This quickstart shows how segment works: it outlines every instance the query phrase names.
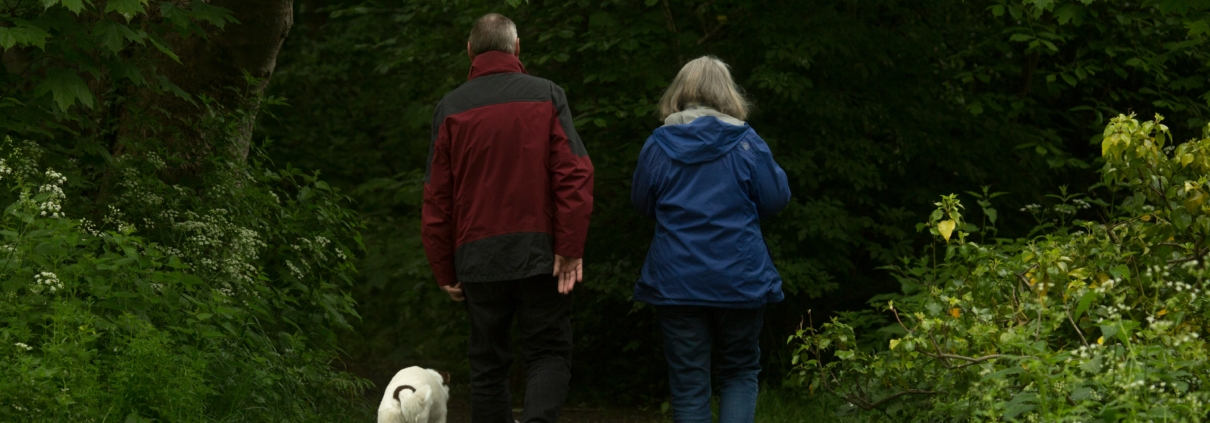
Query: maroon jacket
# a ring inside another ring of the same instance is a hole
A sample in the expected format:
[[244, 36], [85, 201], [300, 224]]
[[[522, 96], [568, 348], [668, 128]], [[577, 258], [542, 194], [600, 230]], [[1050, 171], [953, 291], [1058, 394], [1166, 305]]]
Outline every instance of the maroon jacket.
[[430, 154], [426, 172], [422, 221], [422, 238], [428, 260], [438, 283], [443, 286], [464, 282], [486, 282], [516, 279], [552, 272], [554, 254], [575, 258], [582, 257], [592, 208], [593, 166], [576, 132], [563, 90], [552, 82], [526, 74], [524, 67], [514, 55], [493, 50], [474, 57], [468, 81], [445, 96], [435, 109]]

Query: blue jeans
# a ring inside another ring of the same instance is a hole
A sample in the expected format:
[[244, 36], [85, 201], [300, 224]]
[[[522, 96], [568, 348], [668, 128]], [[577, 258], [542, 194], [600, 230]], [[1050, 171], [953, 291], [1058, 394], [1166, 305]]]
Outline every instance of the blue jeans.
[[759, 335], [763, 322], [763, 309], [737, 309], [697, 306], [657, 306], [657, 319], [663, 332], [666, 358], [669, 366], [669, 377], [673, 415], [675, 423], [708, 423], [712, 421], [710, 399], [712, 395], [711, 378], [711, 349], [718, 352], [717, 375], [721, 386], [719, 411], [720, 423], [753, 423], [758, 391], [757, 377], [760, 371]]

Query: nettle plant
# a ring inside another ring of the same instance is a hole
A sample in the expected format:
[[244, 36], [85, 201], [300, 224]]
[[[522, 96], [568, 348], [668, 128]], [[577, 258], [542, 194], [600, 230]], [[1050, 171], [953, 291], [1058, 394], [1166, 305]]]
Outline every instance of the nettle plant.
[[1210, 417], [1210, 367], [1205, 334], [1210, 317], [1206, 288], [1210, 209], [1207, 204], [1210, 176], [1210, 126], [1204, 129], [1202, 138], [1171, 147], [1161, 116], [1147, 123], [1125, 115], [1112, 119], [1104, 131], [1102, 180], [1115, 198], [1106, 210], [1111, 217], [1102, 223], [1071, 219], [1075, 209], [1086, 208], [1090, 200], [1064, 193], [1054, 219], [1044, 222], [1046, 234], [988, 245], [969, 241], [955, 213], [959, 208], [956, 198], [944, 198], [927, 225], [938, 241], [933, 247], [940, 254], [890, 267], [904, 288], [904, 294], [886, 304], [882, 313], [892, 319], [879, 344], [871, 347], [859, 341], [854, 329], [842, 319], [801, 330], [789, 340], [798, 346], [794, 360], [800, 379], [813, 391], [823, 390], [848, 401], [848, 410], [866, 410], [869, 420], [912, 421], [1203, 421]]
[[[346, 318], [356, 315], [346, 291], [356, 270], [350, 258], [359, 241], [359, 220], [343, 205], [345, 200], [320, 180], [292, 168], [270, 170], [253, 156], [250, 163], [224, 162], [187, 187], [162, 176], [167, 163], [155, 153], [115, 157], [104, 175], [90, 175], [71, 157], [32, 142], [3, 139], [0, 148], [0, 290], [0, 421], [150, 422], [253, 421], [339, 421], [359, 418], [351, 408], [366, 382], [329, 366], [337, 351], [335, 331], [350, 328]], [[102, 193], [72, 177], [113, 181]]]

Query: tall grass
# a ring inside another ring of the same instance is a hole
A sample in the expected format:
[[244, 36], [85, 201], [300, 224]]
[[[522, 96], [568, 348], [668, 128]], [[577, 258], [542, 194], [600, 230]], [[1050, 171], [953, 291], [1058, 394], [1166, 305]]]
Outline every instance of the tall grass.
[[810, 394], [800, 389], [786, 388], [763, 388], [758, 398], [755, 419], [755, 423], [845, 423], [863, 421], [854, 416], [847, 415], [844, 411], [846, 407], [842, 401], [832, 396], [824, 394]]

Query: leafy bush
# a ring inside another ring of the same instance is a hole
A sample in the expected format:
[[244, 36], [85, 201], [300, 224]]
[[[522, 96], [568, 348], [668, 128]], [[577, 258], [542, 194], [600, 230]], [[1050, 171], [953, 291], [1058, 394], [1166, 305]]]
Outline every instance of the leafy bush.
[[[334, 330], [350, 327], [345, 318], [354, 314], [351, 300], [344, 292], [355, 269], [349, 260], [358, 242], [358, 220], [342, 204], [343, 198], [314, 177], [294, 169], [274, 170], [262, 164], [218, 161], [204, 179], [193, 184], [169, 183], [162, 171], [171, 164], [156, 154], [118, 156], [102, 175], [91, 174], [69, 154], [6, 138], [0, 149], [0, 204], [6, 205], [0, 223], [0, 421], [151, 421], [174, 422], [215, 421], [333, 421], [359, 417], [348, 410], [366, 383], [328, 366], [337, 351]], [[107, 194], [89, 190], [88, 180], [113, 180]], [[107, 201], [94, 203], [89, 194], [107, 197]]]
[[[962, 215], [962, 206], [952, 195], [943, 199], [925, 227], [938, 239], [931, 256], [892, 267], [905, 292], [885, 305], [894, 324], [880, 332], [884, 341], [870, 347], [871, 335], [860, 338], [844, 318], [796, 333], [798, 376], [813, 390], [824, 390], [847, 400], [849, 409], [879, 410], [866, 416], [871, 420], [920, 421], [1204, 421], [1210, 412], [1210, 392], [1207, 344], [1202, 335], [1210, 321], [1210, 307], [1205, 290], [1210, 272], [1206, 267], [1210, 219], [1207, 203], [1210, 174], [1210, 126], [1204, 129], [1202, 139], [1167, 147], [1170, 135], [1158, 115], [1154, 121], [1141, 122], [1128, 115], [1112, 119], [1102, 135], [1103, 185], [1111, 195], [1108, 202], [1064, 194], [1053, 207], [1032, 206], [1025, 209], [1045, 220], [1039, 236], [985, 244], [972, 241]], [[1073, 219], [1078, 210], [1102, 205], [1104, 222]]]

